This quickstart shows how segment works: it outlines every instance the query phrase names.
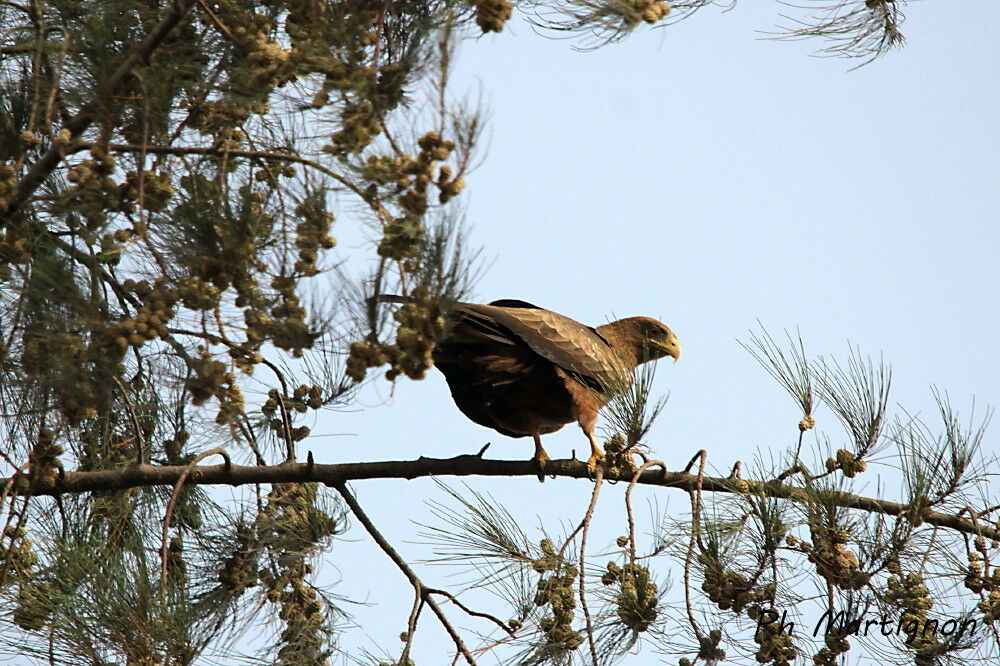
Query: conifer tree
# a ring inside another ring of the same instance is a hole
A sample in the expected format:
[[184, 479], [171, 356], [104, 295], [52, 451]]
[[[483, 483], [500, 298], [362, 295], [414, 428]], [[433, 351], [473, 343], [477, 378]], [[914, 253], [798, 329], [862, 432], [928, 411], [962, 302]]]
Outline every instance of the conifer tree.
[[[644, 370], [608, 411], [615, 427], [585, 515], [563, 537], [531, 535], [484, 493], [444, 487], [436, 525], [427, 529], [445, 557], [470, 566], [510, 603], [487, 611], [467, 607], [451, 591], [429, 588], [377, 529], [346, 484], [354, 480], [453, 474], [534, 475], [531, 463], [493, 461], [472, 454], [453, 459], [319, 465], [307, 453], [309, 413], [350, 404], [370, 377], [421, 379], [452, 303], [468, 295], [478, 267], [461, 229], [460, 203], [483, 125], [478, 110], [452, 101], [447, 85], [456, 41], [503, 30], [516, 6], [506, 0], [141, 0], [13, 0], [0, 3], [0, 446], [0, 645], [39, 662], [85, 664], [194, 664], [219, 658], [246, 629], [271, 620], [281, 627], [264, 659], [279, 665], [329, 662], [337, 636], [335, 600], [313, 584], [317, 557], [352, 525], [366, 531], [412, 585], [413, 611], [388, 664], [411, 664], [409, 651], [420, 614], [434, 614], [454, 642], [446, 652], [472, 664], [487, 646], [508, 663], [613, 663], [638, 645], [674, 654], [681, 664], [710, 663], [742, 651], [762, 663], [837, 663], [855, 640], [840, 619], [820, 652], [808, 655], [770, 618], [816, 595], [796, 578], [809, 573], [829, 611], [875, 607], [903, 618], [908, 629], [890, 639], [920, 665], [996, 647], [1000, 576], [994, 561], [1000, 530], [978, 456], [986, 421], [963, 421], [942, 395], [939, 426], [888, 417], [889, 369], [856, 355], [841, 363], [807, 357], [799, 340], [782, 347], [765, 333], [752, 336], [746, 346], [802, 410], [795, 442], [776, 464], [716, 478], [706, 474], [704, 452], [683, 471], [669, 472], [640, 447], [660, 405], [648, 395], [652, 375]], [[713, 3], [708, 0], [557, 0], [517, 4], [542, 28], [576, 34], [585, 48], [619, 40], [641, 26], [667, 26]], [[842, 0], [793, 20], [784, 37], [826, 37], [826, 52], [869, 61], [901, 42], [902, 0]], [[585, 542], [604, 480], [623, 480], [628, 520], [611, 556], [598, 561]], [[629, 493], [639, 483], [684, 490], [691, 500], [687, 514], [654, 522], [654, 540], [640, 544]], [[850, 486], [872, 455], [895, 445], [908, 482], [900, 502], [854, 495]], [[806, 458], [801, 443], [821, 402], [843, 422], [847, 439], [828, 460]], [[360, 277], [335, 265], [334, 214], [341, 225], [368, 225], [373, 239]], [[941, 612], [935, 588], [958, 589], [976, 610], [958, 619], [980, 629], [949, 634], [922, 631]], [[664, 582], [673, 557], [689, 602], [679, 611], [663, 604]], [[494, 638], [483, 642], [456, 629], [456, 614], [481, 620]], [[554, 461], [557, 476], [585, 478], [584, 463]], [[392, 309], [373, 296], [401, 294], [408, 302]], [[235, 501], [212, 491], [219, 486], [240, 488]]]

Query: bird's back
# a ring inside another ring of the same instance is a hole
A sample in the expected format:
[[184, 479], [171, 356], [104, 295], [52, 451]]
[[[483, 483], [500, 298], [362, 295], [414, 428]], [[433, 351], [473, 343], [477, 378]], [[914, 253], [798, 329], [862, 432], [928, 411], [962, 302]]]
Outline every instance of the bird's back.
[[600, 375], [608, 372], [599, 354], [607, 354], [610, 347], [594, 330], [569, 318], [522, 301], [507, 299], [486, 305], [463, 303], [455, 304], [451, 332], [436, 345], [434, 353], [435, 364], [446, 377], [456, 404], [467, 417], [477, 423], [514, 437], [525, 436], [536, 428], [543, 433], [554, 431], [577, 418], [578, 402], [567, 388], [569, 383], [581, 382], [601, 388]]
[[595, 329], [563, 315], [518, 300], [504, 299], [486, 305], [462, 303], [456, 305], [454, 334], [467, 338], [470, 327], [489, 340], [513, 346], [526, 346], [537, 355], [567, 372], [589, 387], [604, 393], [611, 392], [631, 375], [631, 371], [605, 338]]

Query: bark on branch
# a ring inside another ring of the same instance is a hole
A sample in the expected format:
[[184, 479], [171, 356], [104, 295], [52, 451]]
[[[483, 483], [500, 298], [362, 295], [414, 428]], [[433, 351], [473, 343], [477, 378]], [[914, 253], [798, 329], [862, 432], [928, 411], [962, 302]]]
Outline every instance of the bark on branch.
[[[268, 466], [213, 465], [196, 467], [143, 465], [124, 469], [86, 472], [69, 472], [52, 480], [18, 475], [13, 479], [0, 478], [0, 488], [10, 484], [14, 494], [37, 496], [117, 490], [147, 486], [174, 486], [187, 469], [186, 483], [201, 485], [237, 485], [259, 483], [319, 482], [332, 487], [341, 486], [344, 482], [372, 479], [412, 479], [433, 476], [490, 476], [499, 477], [538, 476], [536, 462], [483, 459], [480, 455], [470, 454], [443, 459], [421, 457], [415, 460], [344, 463], [334, 464], [290, 463]], [[726, 493], [755, 492], [771, 497], [802, 503], [809, 502], [810, 496], [803, 489], [776, 481], [765, 482], [702, 476], [700, 483], [701, 491]], [[924, 510], [920, 517], [922, 522], [993, 540], [1000, 540], [1000, 531], [988, 519], [976, 522], [960, 515]], [[911, 510], [909, 505], [842, 492], [831, 492], [828, 500], [840, 506], [888, 516], [906, 516]], [[647, 469], [637, 479], [640, 484], [673, 488], [693, 493], [699, 486], [699, 475], [686, 472], [665, 472], [658, 469]], [[546, 473], [554, 477], [590, 479], [586, 463], [573, 459], [547, 461]], [[604, 473], [604, 480], [632, 481], [632, 474], [627, 471], [617, 474], [610, 470]]]

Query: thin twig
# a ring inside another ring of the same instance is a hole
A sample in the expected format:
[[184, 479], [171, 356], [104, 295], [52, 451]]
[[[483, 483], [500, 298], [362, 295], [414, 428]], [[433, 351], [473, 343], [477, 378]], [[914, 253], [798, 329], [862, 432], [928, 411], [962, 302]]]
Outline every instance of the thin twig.
[[[21, 471], [30, 467], [30, 461], [16, 468], [9, 480], [4, 485], [4, 489], [0, 497], [0, 510], [2, 510], [4, 503], [18, 476]], [[10, 534], [11, 544], [6, 553], [3, 560], [3, 568], [0, 572], [0, 582], [5, 581], [6, 577], [8, 564], [12, 561], [10, 556], [17, 538], [15, 531]], [[8, 528], [14, 516], [16, 496], [11, 499], [12, 503], [3, 528], [0, 532], [0, 541], [2, 541], [2, 536], [8, 533]]]
[[585, 515], [581, 523], [582, 530], [579, 557], [579, 585], [578, 589], [581, 606], [585, 618], [587, 635], [593, 666], [598, 666], [597, 657], [592, 620], [586, 600], [585, 568], [586, 560], [586, 545], [589, 528], [596, 505], [599, 492], [603, 479], [604, 470], [602, 466], [598, 466], [595, 473], [595, 481], [590, 501]]
[[162, 255], [156, 248], [148, 231], [148, 213], [145, 202], [146, 161], [148, 150], [148, 141], [150, 133], [150, 119], [149, 104], [150, 98], [145, 88], [145, 83], [140, 73], [136, 73], [136, 78], [142, 90], [143, 112], [143, 127], [137, 167], [137, 194], [136, 199], [138, 207], [137, 211], [139, 224], [132, 223], [134, 228], [140, 239], [159, 269], [163, 278], [167, 279], [169, 272], [167, 263]]
[[475, 611], [466, 606], [451, 593], [445, 590], [432, 588], [426, 588], [427, 594], [438, 594], [444, 596], [467, 614], [474, 617], [484, 618], [493, 622], [512, 637], [514, 637], [516, 633], [509, 625], [491, 614]]
[[165, 509], [164, 517], [162, 521], [161, 564], [161, 591], [165, 589], [168, 563], [168, 543], [169, 529], [174, 508], [185, 481], [201, 460], [209, 456], [218, 454], [224, 458], [227, 467], [231, 467], [231, 462], [227, 452], [220, 448], [213, 448], [197, 455], [188, 463], [174, 485], [173, 491]]
[[424, 601], [436, 615], [444, 628], [455, 644], [458, 651], [470, 666], [476, 666], [476, 663], [462, 639], [414, 571], [385, 538], [372, 522], [343, 481], [338, 481], [331, 484], [343, 498], [352, 512], [376, 543], [401, 571]]
[[627, 516], [628, 528], [629, 554], [629, 561], [634, 564], [636, 557], [635, 534], [635, 524], [631, 500], [631, 495], [634, 488], [637, 484], [642, 472], [651, 467], [656, 466], [661, 467], [665, 472], [667, 469], [665, 462], [658, 460], [646, 461], [645, 463], [636, 470], [626, 490], [624, 498]]
[[136, 465], [142, 465], [145, 461], [145, 447], [146, 441], [139, 422], [135, 407], [128, 396], [126, 388], [117, 376], [112, 376], [112, 378], [122, 392], [122, 397], [126, 404], [134, 427], [136, 432], [136, 438], [138, 443]]
[[222, 33], [226, 36], [233, 45], [245, 50], [244, 45], [236, 37], [203, 0], [197, 0], [199, 6], [205, 13], [208, 17], [210, 22]]
[[399, 659], [399, 664], [403, 665], [408, 664], [409, 654], [415, 634], [416, 628], [420, 613], [424, 605], [424, 601], [420, 590], [415, 588], [414, 592], [414, 603], [407, 624], [406, 640]]
[[694, 461], [700, 458], [699, 471], [696, 483], [696, 488], [688, 491], [691, 499], [692, 509], [692, 529], [685, 559], [684, 572], [684, 588], [685, 604], [688, 620], [696, 636], [701, 640], [703, 635], [694, 617], [690, 596], [690, 569], [696, 543], [700, 544], [701, 496], [704, 465], [707, 454], [704, 450], [700, 450], [687, 466], [687, 470], [693, 465]]
[[26, 462], [15, 469], [11, 477], [7, 479], [2, 493], [0, 493], [0, 510], [2, 510], [3, 505], [17, 478], [19, 473], [26, 469], [30, 466], [30, 462]]
[[26, 519], [28, 504], [31, 498], [25, 497], [22, 510], [18, 517], [17, 525], [9, 532], [10, 523], [15, 511], [15, 502], [12, 498], [11, 508], [5, 525], [0, 534], [1, 535], [10, 533], [10, 543], [2, 558], [3, 564], [3, 568], [0, 572], [0, 582], [6, 578], [8, 566], [13, 563], [12, 554], [17, 541], [17, 535], [22, 528]]
[[291, 424], [289, 415], [283, 398], [288, 394], [288, 388], [283, 374], [277, 366], [265, 358], [261, 357], [261, 363], [273, 371], [281, 386], [281, 392], [277, 392], [277, 401], [282, 418], [283, 436], [286, 446], [286, 455], [285, 462], [291, 462], [295, 460], [295, 447], [291, 432]]
[[698, 540], [699, 546], [703, 547], [701, 540], [700, 520], [704, 474], [704, 470], [707, 459], [707, 451], [702, 450], [699, 452], [700, 458], [699, 467], [693, 492], [696, 499], [694, 510], [697, 515], [693, 517], [695, 529], [694, 532]]

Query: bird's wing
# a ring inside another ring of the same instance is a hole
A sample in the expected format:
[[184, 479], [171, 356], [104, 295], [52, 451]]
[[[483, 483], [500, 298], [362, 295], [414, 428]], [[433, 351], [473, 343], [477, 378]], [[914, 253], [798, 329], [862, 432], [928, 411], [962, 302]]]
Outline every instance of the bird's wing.
[[611, 392], [629, 378], [631, 368], [627, 367], [604, 338], [593, 329], [563, 315], [542, 308], [519, 306], [509, 307], [461, 303], [456, 310], [467, 320], [471, 320], [488, 330], [491, 338], [500, 335], [509, 339], [511, 335], [530, 347], [533, 351], [554, 364], [578, 377], [584, 383], [601, 392]]
[[523, 308], [542, 309], [538, 306], [518, 299], [500, 299], [489, 302], [489, 305], [494, 306], [513, 308]]
[[512, 346], [517, 346], [519, 342], [517, 336], [512, 334], [507, 328], [499, 324], [494, 317], [480, 309], [488, 306], [464, 303], [456, 303], [452, 314], [454, 325], [447, 338], [441, 343], [447, 345], [480, 343], [489, 342]]

